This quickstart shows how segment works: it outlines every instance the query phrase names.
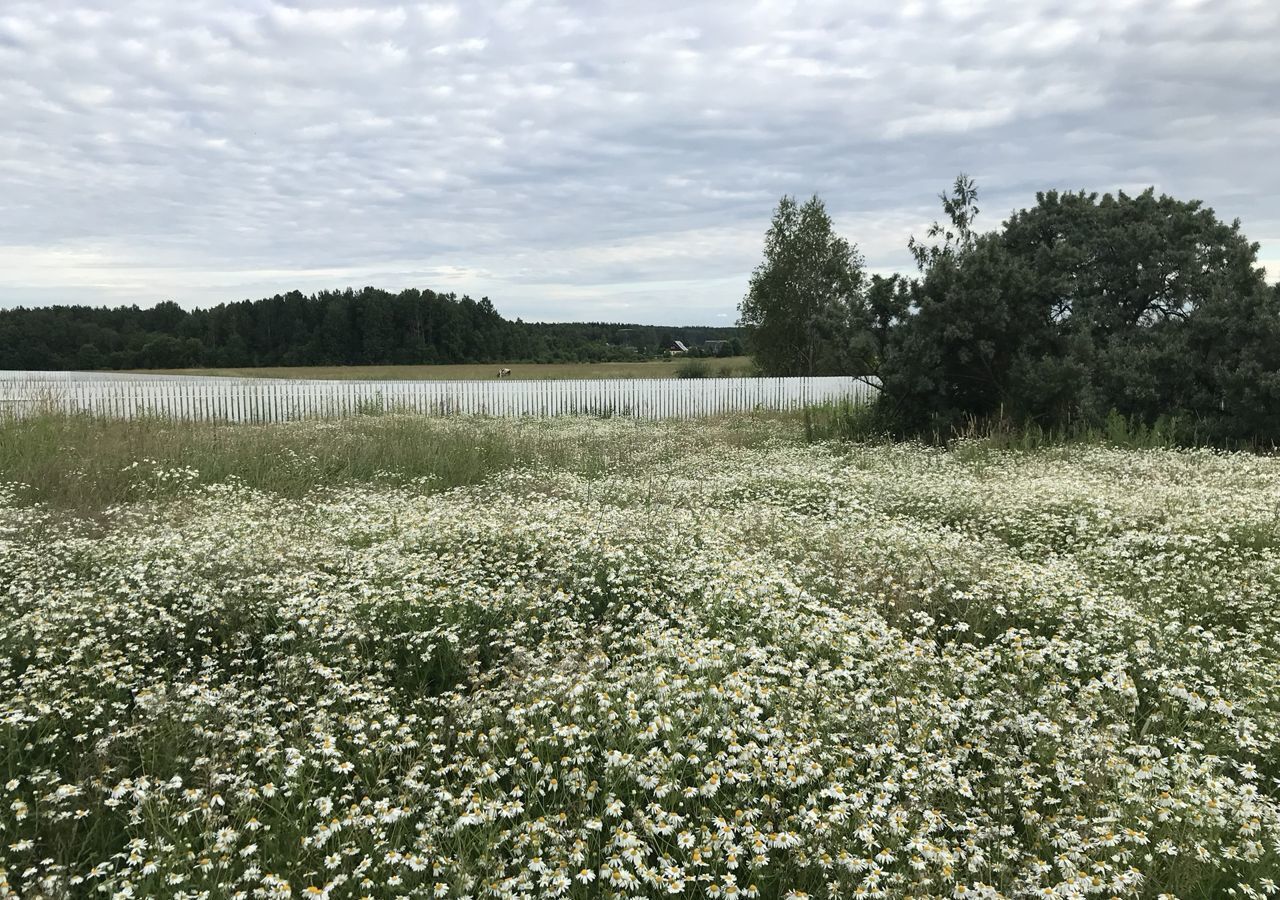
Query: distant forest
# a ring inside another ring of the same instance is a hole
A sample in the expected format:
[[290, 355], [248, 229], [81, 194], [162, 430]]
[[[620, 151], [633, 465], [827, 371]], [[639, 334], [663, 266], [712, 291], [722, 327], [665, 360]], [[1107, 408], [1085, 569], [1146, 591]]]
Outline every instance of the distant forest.
[[740, 330], [735, 327], [676, 327], [597, 323], [530, 323], [502, 318], [490, 301], [414, 289], [394, 293], [373, 288], [305, 294], [298, 292], [189, 310], [170, 300], [149, 308], [65, 306], [0, 310], [0, 369], [40, 370], [471, 363], [494, 362], [573, 362], [621, 360], [659, 356], [677, 340], [698, 352], [708, 340], [728, 342], [716, 348], [720, 356], [741, 351]]

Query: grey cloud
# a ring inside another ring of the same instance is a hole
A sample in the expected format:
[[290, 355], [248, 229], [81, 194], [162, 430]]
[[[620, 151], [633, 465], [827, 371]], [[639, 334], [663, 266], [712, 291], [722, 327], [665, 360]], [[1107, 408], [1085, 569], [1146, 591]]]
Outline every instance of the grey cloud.
[[840, 226], [878, 270], [909, 267], [905, 240], [936, 216], [936, 195], [960, 169], [978, 177], [989, 226], [1044, 188], [1157, 188], [1203, 199], [1228, 218], [1239, 216], [1280, 275], [1280, 178], [1270, 157], [1280, 131], [1280, 68], [1270, 64], [1280, 32], [1280, 11], [1272, 2], [927, 2], [585, 3], [228, 2], [200, 7], [153, 0], [16, 0], [0, 12], [0, 302], [210, 302], [301, 287], [416, 284], [489, 295], [506, 314], [543, 318], [623, 317], [643, 321], [725, 321], [742, 294], [773, 205], [782, 193], [822, 194]]

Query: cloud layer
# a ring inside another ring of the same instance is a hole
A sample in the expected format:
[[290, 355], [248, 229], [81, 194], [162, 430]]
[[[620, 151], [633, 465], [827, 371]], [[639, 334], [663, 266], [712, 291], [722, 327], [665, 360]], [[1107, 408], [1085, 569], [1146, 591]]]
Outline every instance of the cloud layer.
[[778, 196], [817, 192], [875, 270], [907, 269], [906, 239], [936, 217], [936, 195], [962, 169], [978, 178], [988, 227], [1045, 188], [1138, 189], [1150, 184], [1177, 197], [1199, 197], [1259, 241], [1272, 278], [1280, 274], [1280, 99], [1280, 7], [1272, 1], [1168, 2], [952, 0], [882, 4], [831, 2], [683, 3], [672, 2], [280, 3], [250, 0], [181, 5], [163, 0], [7, 0], [0, 13], [0, 304], [69, 302], [205, 304], [299, 288], [414, 285], [490, 296], [504, 314], [529, 318], [723, 323], [732, 320]]

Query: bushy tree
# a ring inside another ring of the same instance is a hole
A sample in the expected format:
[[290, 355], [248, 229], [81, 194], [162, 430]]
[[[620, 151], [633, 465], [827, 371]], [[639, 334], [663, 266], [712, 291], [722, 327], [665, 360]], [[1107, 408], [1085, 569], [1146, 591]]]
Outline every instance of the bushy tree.
[[1201, 433], [1193, 436], [1228, 442], [1253, 441], [1280, 442], [1280, 284], [1271, 287], [1261, 286], [1247, 294], [1219, 292], [1202, 304], [1184, 332], [1181, 371], [1188, 374], [1179, 406], [1189, 411]]
[[854, 365], [851, 355], [864, 275], [862, 259], [856, 248], [837, 234], [821, 200], [816, 195], [802, 205], [789, 195], [780, 200], [765, 238], [764, 259], [752, 275], [747, 294], [739, 306], [740, 323], [745, 329], [749, 348], [762, 372], [769, 375], [804, 376], [845, 373]]
[[985, 235], [975, 238], [963, 252], [935, 257], [914, 294], [916, 313], [905, 321], [882, 373], [886, 395], [891, 398], [897, 418], [911, 430], [946, 433], [970, 418], [1021, 414], [1032, 360], [1060, 355], [1060, 342], [1047, 307], [1033, 294], [1033, 274], [1025, 262], [1009, 252], [997, 235]]
[[1193, 381], [1209, 377], [1187, 352], [1186, 340], [1193, 321], [1215, 297], [1251, 304], [1263, 282], [1256, 261], [1257, 247], [1241, 234], [1238, 222], [1225, 224], [1198, 201], [1181, 201], [1147, 190], [1136, 196], [1049, 192], [1038, 194], [1036, 206], [1012, 214], [1001, 235], [1010, 252], [1027, 261], [1035, 273], [1037, 294], [1051, 301], [1056, 325], [1072, 338], [1070, 347], [1089, 374], [1089, 384], [1078, 394], [1076, 414], [1086, 419], [1106, 416], [1111, 409], [1146, 422], [1168, 414], [1198, 415], [1202, 411], [1186, 404]]
[[1172, 417], [1192, 440], [1280, 439], [1280, 304], [1256, 264], [1257, 245], [1197, 201], [1181, 201], [1147, 190], [1138, 195], [1041, 192], [1034, 207], [1015, 212], [1000, 230], [979, 236], [972, 229], [976, 185], [962, 177], [945, 203], [953, 227], [933, 226], [929, 236], [944, 238], [941, 246], [910, 242], [923, 275], [912, 289], [913, 311], [892, 336], [883, 373], [887, 401], [906, 430], [944, 434], [966, 420], [996, 416], [1053, 427], [1100, 423], [1113, 413], [1147, 424]]

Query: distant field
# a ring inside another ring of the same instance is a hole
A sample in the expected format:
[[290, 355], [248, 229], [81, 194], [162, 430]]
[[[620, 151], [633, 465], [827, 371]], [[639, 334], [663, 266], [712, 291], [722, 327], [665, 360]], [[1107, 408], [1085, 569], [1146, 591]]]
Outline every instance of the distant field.
[[681, 366], [694, 362], [704, 364], [708, 375], [747, 375], [752, 368], [749, 356], [697, 360], [679, 359], [609, 363], [489, 364], [289, 367], [135, 370], [152, 374], [172, 374], [241, 377], [376, 380], [460, 380], [493, 379], [503, 366], [511, 369], [511, 378], [525, 380], [603, 378], [674, 378]]

